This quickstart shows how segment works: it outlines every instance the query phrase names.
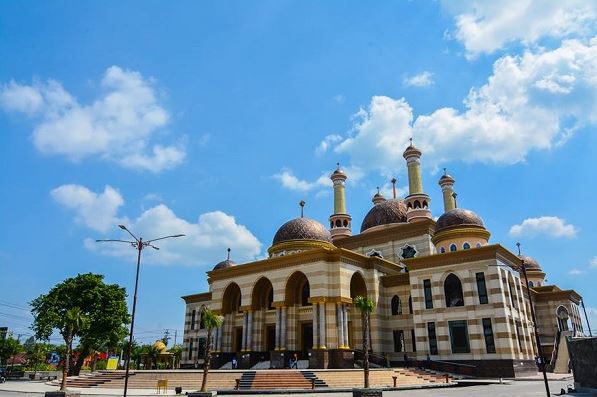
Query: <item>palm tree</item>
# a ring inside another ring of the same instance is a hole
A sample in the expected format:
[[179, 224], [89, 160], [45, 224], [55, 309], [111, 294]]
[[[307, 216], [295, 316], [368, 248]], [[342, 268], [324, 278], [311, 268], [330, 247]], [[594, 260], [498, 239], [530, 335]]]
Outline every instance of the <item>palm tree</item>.
[[63, 319], [64, 323], [63, 331], [62, 335], [66, 343], [66, 356], [64, 361], [62, 378], [60, 391], [66, 391], [66, 380], [71, 360], [72, 350], [72, 345], [74, 337], [79, 331], [87, 326], [88, 322], [88, 318], [83, 313], [79, 307], [73, 307], [75, 308], [68, 309], [65, 314]]
[[223, 323], [223, 317], [217, 314], [204, 305], [203, 304], [202, 309], [203, 314], [202, 319], [204, 327], [207, 329], [207, 338], [205, 351], [204, 366], [202, 383], [201, 390], [203, 392], [207, 391], [207, 375], [209, 370], [210, 364], [211, 355], [212, 333], [213, 329], [216, 329], [221, 327]]
[[366, 297], [360, 296], [356, 296], [353, 300], [354, 305], [361, 313], [362, 320], [363, 326], [363, 343], [364, 361], [363, 365], [364, 369], [364, 387], [369, 389], [369, 345], [370, 347], [369, 334], [370, 316], [374, 309], [374, 304], [372, 300]]

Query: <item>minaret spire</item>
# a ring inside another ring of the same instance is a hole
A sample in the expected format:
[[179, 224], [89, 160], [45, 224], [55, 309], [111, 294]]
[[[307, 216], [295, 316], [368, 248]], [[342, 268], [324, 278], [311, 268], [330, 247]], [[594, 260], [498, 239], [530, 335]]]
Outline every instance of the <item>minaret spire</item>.
[[397, 198], [396, 189], [396, 184], [397, 180], [394, 176], [391, 180], [393, 193], [393, 198], [395, 199]]
[[443, 197], [444, 203], [444, 211], [447, 212], [456, 208], [456, 194], [453, 189], [455, 181], [453, 177], [448, 174], [446, 168], [444, 168], [444, 173], [438, 182], [442, 190]]
[[422, 151], [413, 145], [413, 137], [409, 138], [410, 144], [404, 151], [403, 156], [407, 163], [408, 175], [409, 194], [404, 200], [407, 206], [407, 221], [410, 223], [420, 221], [431, 218], [431, 213], [429, 209], [430, 197], [425, 193], [423, 189], [420, 159], [422, 155]]
[[304, 216], [304, 207], [306, 203], [304, 200], [302, 200], [299, 203], [300, 208], [301, 206], [301, 218], [305, 217]]
[[231, 248], [227, 248], [227, 260], [230, 260], [230, 256]]
[[332, 240], [334, 241], [351, 235], [351, 217], [347, 212], [346, 208], [345, 185], [347, 177], [340, 167], [339, 161], [337, 164], [337, 169], [331, 174], [330, 178], [333, 182], [334, 196], [334, 209], [333, 214], [329, 217], [330, 225], [330, 232], [332, 236]]

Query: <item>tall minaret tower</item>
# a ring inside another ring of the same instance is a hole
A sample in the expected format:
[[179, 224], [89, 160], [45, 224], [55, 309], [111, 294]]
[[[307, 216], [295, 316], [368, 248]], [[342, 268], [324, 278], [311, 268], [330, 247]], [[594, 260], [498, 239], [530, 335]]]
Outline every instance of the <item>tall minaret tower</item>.
[[340, 166], [338, 162], [337, 168], [331, 175], [330, 177], [333, 183], [334, 193], [334, 213], [329, 217], [332, 240], [335, 241], [351, 235], [351, 216], [347, 214], [346, 208], [345, 187], [345, 182], [347, 178], [346, 174], [340, 169]]
[[444, 167], [444, 173], [438, 182], [442, 190], [444, 205], [444, 212], [447, 212], [456, 208], [456, 194], [453, 189], [454, 183], [455, 183], [455, 179], [447, 173]]
[[410, 144], [403, 153], [403, 156], [407, 162], [409, 185], [409, 195], [404, 200], [407, 207], [407, 222], [411, 223], [431, 218], [431, 213], [429, 209], [430, 197], [423, 192], [422, 178], [420, 164], [420, 159], [422, 152], [412, 144], [412, 137], [410, 140]]

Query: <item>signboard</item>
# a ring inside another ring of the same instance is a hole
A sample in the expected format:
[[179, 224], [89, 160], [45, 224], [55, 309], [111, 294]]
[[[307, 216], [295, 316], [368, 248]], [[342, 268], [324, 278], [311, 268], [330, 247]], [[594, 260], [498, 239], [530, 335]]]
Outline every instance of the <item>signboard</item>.
[[110, 357], [107, 362], [106, 369], [107, 370], [116, 370], [118, 365], [119, 358], [117, 357]]

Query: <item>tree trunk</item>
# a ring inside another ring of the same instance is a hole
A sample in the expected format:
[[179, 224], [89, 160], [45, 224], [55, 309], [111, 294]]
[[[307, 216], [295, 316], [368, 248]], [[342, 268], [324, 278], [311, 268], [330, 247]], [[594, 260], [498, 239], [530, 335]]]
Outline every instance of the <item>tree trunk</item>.
[[364, 363], [364, 387], [369, 389], [369, 314], [364, 312], [363, 331], [363, 341]]
[[82, 367], [85, 359], [90, 353], [92, 349], [88, 346], [87, 345], [83, 345], [77, 358], [76, 361], [69, 371], [69, 376], [79, 376]]
[[205, 353], [204, 362], [203, 376], [201, 388], [202, 393], [207, 391], [207, 377], [210, 365], [211, 353], [211, 344], [212, 332], [212, 328], [208, 328], [207, 333], [207, 337]]
[[69, 367], [71, 358], [72, 350], [72, 332], [69, 332], [65, 339], [66, 345], [66, 351], [63, 368], [62, 375], [61, 386], [60, 391], [66, 391], [66, 385]]
[[91, 372], [95, 372], [96, 370], [97, 359], [97, 355], [96, 352], [93, 352], [93, 354], [91, 364]]

